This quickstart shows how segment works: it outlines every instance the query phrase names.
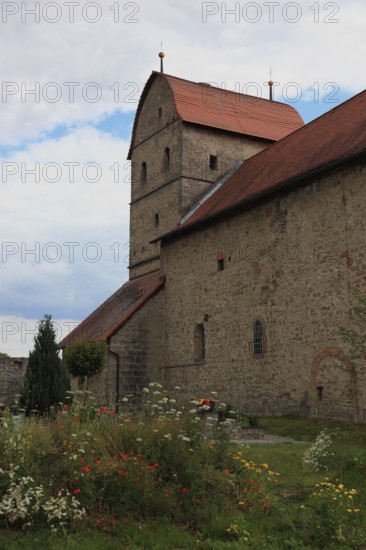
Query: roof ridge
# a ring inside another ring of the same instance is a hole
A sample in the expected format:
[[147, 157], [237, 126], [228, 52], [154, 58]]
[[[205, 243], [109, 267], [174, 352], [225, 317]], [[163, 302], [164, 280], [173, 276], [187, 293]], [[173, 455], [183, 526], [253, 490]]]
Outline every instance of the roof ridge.
[[285, 106], [297, 112], [297, 110], [293, 106], [283, 102], [276, 100], [270, 100], [263, 97], [254, 96], [249, 94], [246, 94], [232, 90], [216, 86], [212, 86], [211, 82], [197, 82], [179, 77], [177, 76], [165, 73], [161, 73], [157, 71], [153, 71], [152, 73], [160, 74], [164, 76], [169, 78], [173, 78], [177, 80], [203, 87], [205, 85], [225, 93], [232, 94], [236, 96], [249, 98], [250, 100], [257, 101], [262, 101], [274, 103], [278, 104], [282, 106]]

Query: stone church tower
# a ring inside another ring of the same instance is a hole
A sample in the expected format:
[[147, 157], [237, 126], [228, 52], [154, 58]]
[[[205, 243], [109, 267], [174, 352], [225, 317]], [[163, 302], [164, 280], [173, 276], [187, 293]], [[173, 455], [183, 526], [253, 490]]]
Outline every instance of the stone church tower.
[[132, 161], [132, 179], [130, 221], [130, 279], [160, 269], [160, 245], [151, 241], [175, 228], [190, 209], [201, 197], [234, 172], [240, 163], [302, 125], [302, 119], [295, 110], [287, 105], [251, 97], [217, 88], [205, 83], [195, 83], [154, 71], [146, 84], [140, 100], [135, 119], [130, 149], [128, 158]]

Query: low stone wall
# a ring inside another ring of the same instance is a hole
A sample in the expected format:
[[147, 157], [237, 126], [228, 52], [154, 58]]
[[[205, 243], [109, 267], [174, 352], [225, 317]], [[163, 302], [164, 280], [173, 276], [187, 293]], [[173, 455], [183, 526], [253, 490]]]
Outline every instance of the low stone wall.
[[8, 406], [16, 403], [17, 401], [16, 395], [21, 389], [25, 375], [28, 358], [21, 358], [6, 357], [4, 358], [0, 358], [0, 405]]

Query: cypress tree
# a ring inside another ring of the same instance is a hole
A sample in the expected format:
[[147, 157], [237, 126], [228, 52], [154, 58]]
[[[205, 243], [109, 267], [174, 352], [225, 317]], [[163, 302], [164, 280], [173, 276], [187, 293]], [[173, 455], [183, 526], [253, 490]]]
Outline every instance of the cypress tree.
[[43, 320], [39, 323], [37, 334], [34, 339], [34, 349], [30, 352], [23, 387], [21, 391], [20, 406], [24, 408], [27, 416], [33, 411], [37, 411], [38, 414], [43, 415], [50, 412], [50, 407], [64, 401], [66, 392], [70, 387], [69, 379], [61, 360], [59, 356], [59, 348], [56, 342], [56, 335], [50, 315], [45, 315]]

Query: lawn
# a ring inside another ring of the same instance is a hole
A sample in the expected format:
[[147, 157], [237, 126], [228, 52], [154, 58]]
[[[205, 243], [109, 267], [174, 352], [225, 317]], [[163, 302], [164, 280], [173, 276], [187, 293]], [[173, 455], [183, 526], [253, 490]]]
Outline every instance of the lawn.
[[[181, 549], [201, 548], [206, 550], [235, 549], [366, 549], [366, 425], [297, 418], [262, 418], [261, 422], [267, 433], [289, 436], [300, 442], [296, 444], [261, 445], [256, 444], [238, 445], [230, 442], [230, 422], [217, 425], [213, 414], [204, 424], [190, 403], [184, 408], [178, 408], [175, 401], [157, 384], [145, 389], [138, 413], [129, 402], [123, 401], [119, 416], [111, 410], [71, 396], [69, 404], [61, 405], [52, 418], [33, 418], [19, 424], [5, 416], [0, 431], [0, 451], [2, 458], [0, 474], [0, 550], [43, 549]], [[202, 431], [212, 434], [205, 438]], [[207, 431], [207, 422], [213, 427]]]

